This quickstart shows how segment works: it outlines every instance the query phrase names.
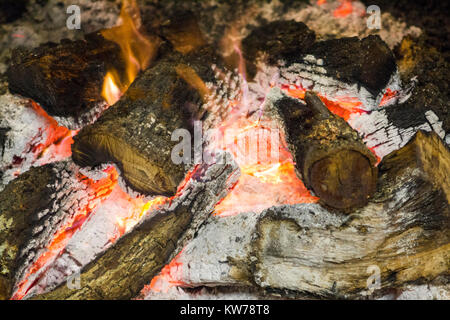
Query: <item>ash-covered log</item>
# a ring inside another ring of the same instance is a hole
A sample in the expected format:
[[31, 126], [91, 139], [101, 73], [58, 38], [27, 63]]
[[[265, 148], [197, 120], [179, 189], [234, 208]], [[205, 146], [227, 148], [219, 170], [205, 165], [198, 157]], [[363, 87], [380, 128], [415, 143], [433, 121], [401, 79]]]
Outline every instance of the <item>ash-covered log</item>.
[[125, 65], [120, 47], [115, 43], [104, 38], [98, 33], [85, 35], [85, 39], [76, 41], [62, 40], [60, 44], [48, 43], [30, 51], [19, 49], [13, 51], [11, 64], [7, 71], [10, 92], [31, 98], [40, 104], [48, 114], [58, 119], [62, 124], [74, 129], [92, 121], [107, 105], [101, 94], [103, 81], [106, 73], [109, 69], [123, 70]]
[[185, 141], [193, 148], [193, 123], [204, 115], [204, 111], [200, 107], [204, 99], [209, 93], [206, 82], [214, 82], [214, 75], [211, 65], [218, 63], [211, 47], [202, 47], [185, 55], [175, 52], [170, 53], [140, 75], [117, 103], [106, 111], [97, 122], [82, 129], [75, 139], [72, 149], [74, 162], [82, 166], [94, 166], [111, 161], [117, 164], [127, 185], [134, 190], [149, 195], [174, 195], [177, 187], [186, 175], [186, 164], [177, 164], [172, 159], [172, 150], [179, 141], [172, 141], [172, 133], [177, 129], [185, 129], [191, 133], [190, 138]]
[[435, 133], [424, 133], [419, 131], [413, 140], [403, 148], [385, 157], [380, 165], [380, 176], [376, 195], [371, 203], [348, 219], [328, 214], [317, 220], [317, 210], [305, 210], [301, 216], [294, 210], [288, 209], [279, 211], [271, 209], [258, 223], [258, 239], [254, 244], [254, 252], [258, 258], [254, 271], [257, 276], [257, 282], [264, 287], [302, 291], [328, 296], [341, 297], [356, 297], [358, 293], [370, 295], [372, 291], [393, 288], [399, 288], [408, 283], [418, 284], [431, 281], [441, 276], [446, 278], [450, 265], [450, 234], [449, 187], [450, 151]]
[[33, 226], [37, 224], [38, 218], [35, 214], [51, 206], [53, 190], [49, 185], [55, 181], [55, 173], [50, 166], [43, 166], [38, 168], [34, 168], [23, 174], [19, 178], [8, 184], [4, 190], [0, 194], [0, 241], [2, 248], [0, 255], [0, 264], [2, 267], [2, 271], [0, 275], [0, 300], [10, 299], [15, 282], [15, 275], [17, 270], [20, 266], [20, 250], [33, 236]]
[[[448, 285], [450, 253], [450, 226], [449, 195], [450, 151], [436, 134], [419, 131], [412, 141], [405, 147], [385, 157], [381, 163], [376, 193], [367, 206], [349, 215], [331, 211], [317, 204], [299, 204], [272, 207], [261, 213], [250, 212], [228, 217], [213, 216], [204, 224], [195, 237], [176, 259], [176, 266], [167, 279], [187, 287], [255, 286], [278, 295], [297, 297], [308, 296], [334, 298], [351, 298], [378, 297], [390, 289], [403, 290], [407, 285], [436, 284]], [[158, 292], [150, 292], [150, 296], [158, 298]]]
[[118, 240], [114, 245], [98, 258], [83, 268], [80, 277], [81, 289], [71, 289], [64, 284], [49, 293], [33, 297], [37, 299], [129, 299], [137, 296], [140, 290], [175, 256], [196, 233], [205, 220], [210, 216], [215, 204], [227, 194], [239, 176], [239, 170], [235, 162], [225, 163], [226, 154], [221, 153], [217, 158], [217, 162], [211, 165], [203, 164], [197, 167], [182, 192], [181, 196], [176, 198], [170, 203], [156, 212], [152, 213], [131, 231]]
[[317, 95], [307, 91], [305, 97], [306, 105], [299, 100], [285, 96], [274, 103], [282, 117], [287, 135], [287, 140], [293, 154], [297, 169], [306, 187], [313, 190], [322, 203], [333, 208], [347, 210], [365, 205], [370, 197], [375, 191], [377, 175], [376, 158], [361, 140], [357, 132], [350, 127], [346, 121], [330, 112]]
[[324, 96], [330, 97], [343, 96], [355, 98], [363, 102], [365, 108], [369, 110], [373, 109], [380, 103], [384, 90], [388, 85], [397, 86], [396, 72], [397, 68], [394, 55], [386, 44], [379, 36], [371, 36], [361, 39], [357, 37], [315, 41], [315, 34], [302, 23], [293, 21], [275, 21], [255, 29], [243, 41], [244, 52], [250, 76], [254, 76], [259, 66], [266, 65], [279, 67], [281, 77], [280, 82], [288, 86], [296, 86], [308, 90], [319, 92]]
[[87, 178], [80, 172], [78, 167], [71, 161], [62, 161], [43, 166], [32, 168], [7, 185], [5, 189], [0, 193], [0, 241], [4, 247], [0, 255], [0, 261], [5, 271], [5, 275], [0, 277], [1, 286], [0, 297], [7, 298], [21, 299], [46, 270], [47, 263], [60, 254], [65, 242], [79, 229], [102, 200], [110, 194], [116, 178], [110, 175], [98, 182]]

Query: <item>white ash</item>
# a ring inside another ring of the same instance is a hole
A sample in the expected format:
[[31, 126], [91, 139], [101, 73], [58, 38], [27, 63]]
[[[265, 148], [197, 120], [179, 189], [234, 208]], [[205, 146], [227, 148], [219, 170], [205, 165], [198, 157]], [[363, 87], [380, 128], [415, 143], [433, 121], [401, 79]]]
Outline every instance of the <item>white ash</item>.
[[409, 285], [399, 294], [388, 294], [376, 299], [378, 300], [450, 300], [450, 285], [439, 285], [425, 284], [423, 285]]
[[[386, 113], [386, 109], [380, 109], [367, 114], [352, 114], [348, 122], [361, 136], [366, 145], [370, 148], [381, 158], [390, 153], [406, 145], [419, 129], [429, 132], [434, 130], [443, 140], [446, 134], [442, 128], [442, 123], [434, 112], [430, 110], [425, 113], [426, 121], [419, 125], [406, 128], [401, 128], [396, 126], [390, 122]], [[401, 108], [401, 105], [396, 105], [395, 107]]]
[[97, 104], [86, 112], [82, 114], [76, 119], [73, 117], [64, 117], [54, 116], [53, 118], [57, 121], [59, 125], [64, 126], [72, 130], [77, 130], [81, 129], [85, 126], [94, 123], [109, 106], [105, 101]]
[[31, 148], [40, 144], [44, 144], [51, 133], [48, 129], [50, 124], [46, 118], [35, 112], [31, 106], [30, 100], [7, 93], [0, 96], [0, 128], [6, 132], [4, 143], [0, 147], [0, 186], [0, 190], [3, 190], [4, 186], [14, 179], [20, 174], [28, 170], [33, 166], [40, 166], [44, 164], [65, 159], [70, 155], [66, 152], [57, 152], [57, 146], [51, 144], [44, 154], [40, 156], [32, 151]]
[[251, 288], [241, 287], [212, 287], [214, 288], [203, 287], [192, 289], [188, 289], [174, 286], [169, 288], [167, 292], [150, 292], [144, 297], [137, 299], [140, 300], [210, 300], [251, 300], [274, 299], [274, 296], [265, 295]]

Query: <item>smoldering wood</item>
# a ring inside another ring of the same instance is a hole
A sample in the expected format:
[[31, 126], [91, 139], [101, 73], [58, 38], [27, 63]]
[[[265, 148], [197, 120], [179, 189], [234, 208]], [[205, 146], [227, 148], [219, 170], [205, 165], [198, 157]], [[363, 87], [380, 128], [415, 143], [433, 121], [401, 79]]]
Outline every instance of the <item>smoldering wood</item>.
[[50, 166], [44, 166], [30, 170], [23, 174], [19, 178], [8, 184], [4, 190], [0, 194], [0, 245], [2, 249], [0, 255], [0, 264], [2, 267], [2, 272], [0, 275], [0, 300], [10, 299], [14, 287], [16, 270], [20, 267], [20, 250], [24, 245], [28, 241], [33, 237], [32, 231], [34, 226], [38, 220], [36, 214], [41, 210], [48, 208], [52, 201], [53, 190], [48, 185], [55, 180], [55, 174]]
[[[270, 210], [258, 223], [258, 239], [254, 244], [254, 252], [258, 259], [254, 271], [258, 283], [265, 287], [270, 287], [308, 291], [319, 295], [352, 298], [358, 293], [369, 294], [367, 281], [372, 272], [368, 268], [374, 265], [380, 272], [379, 290], [391, 287], [399, 288], [406, 283], [421, 283], [429, 281], [439, 276], [448, 276], [450, 256], [449, 176], [450, 154], [448, 149], [436, 134], [419, 132], [407, 146], [387, 156], [380, 165], [380, 175], [377, 194], [368, 206], [362, 209], [347, 220], [335, 221], [336, 217], [323, 217], [324, 221], [318, 226], [304, 224], [300, 218], [292, 213]], [[305, 214], [314, 216], [314, 211]]]
[[[211, 217], [202, 227], [176, 260], [182, 267], [172, 278], [186, 287], [255, 286], [270, 292], [299, 298], [305, 295], [333, 298], [352, 298], [377, 297], [392, 288], [400, 290], [409, 285], [419, 285], [425, 283], [445, 284], [449, 282], [450, 240], [449, 179], [450, 153], [448, 148], [436, 134], [419, 131], [409, 144], [385, 157], [381, 163], [376, 194], [367, 206], [348, 215], [332, 212], [317, 204], [301, 204], [272, 207], [261, 213], [244, 213], [228, 217]], [[368, 286], [368, 280], [378, 269], [380, 273], [379, 286], [373, 286], [373, 293]]]
[[356, 131], [351, 128], [345, 120], [331, 113], [317, 95], [308, 91], [305, 96], [306, 105], [298, 100], [286, 96], [275, 102], [275, 106], [279, 111], [283, 120], [289, 146], [292, 151], [297, 168], [302, 180], [309, 189], [313, 190], [323, 204], [336, 209], [348, 210], [365, 205], [370, 197], [375, 191], [377, 175], [376, 158], [363, 142]]
[[189, 181], [181, 196], [164, 208], [151, 214], [131, 231], [120, 239], [100, 257], [83, 268], [80, 277], [81, 289], [70, 289], [64, 284], [49, 293], [34, 297], [34, 299], [129, 299], [137, 296], [139, 292], [185, 245], [196, 233], [199, 228], [210, 215], [216, 203], [225, 196], [238, 177], [240, 171], [234, 162], [223, 163], [218, 163], [211, 165], [201, 165]]
[[280, 62], [284, 68], [295, 68], [299, 77], [315, 82], [321, 78], [321, 85], [330, 86], [325, 78], [329, 77], [343, 84], [365, 88], [373, 97], [377, 97], [387, 85], [397, 69], [394, 55], [386, 44], [379, 36], [371, 36], [361, 39], [355, 37], [316, 41], [314, 32], [301, 22], [289, 21], [275, 21], [255, 29], [243, 41], [243, 46], [249, 72], [252, 78], [257, 71], [255, 62], [261, 60], [270, 65], [280, 66]]
[[311, 30], [302, 22], [297, 22], [293, 20], [287, 21], [274, 21], [257, 28], [252, 31], [242, 42], [244, 58], [246, 59], [247, 71], [252, 79], [257, 71], [255, 63], [258, 59], [266, 59], [269, 64], [274, 65], [278, 64], [280, 59], [284, 59], [287, 56], [297, 56], [307, 51], [314, 43], [316, 39], [315, 33]]
[[116, 104], [104, 112], [97, 122], [82, 129], [75, 139], [72, 149], [74, 162], [82, 166], [94, 166], [111, 161], [117, 164], [125, 181], [131, 189], [149, 195], [174, 195], [177, 187], [186, 174], [185, 164], [175, 164], [171, 156], [172, 150], [179, 141], [172, 141], [171, 134], [177, 129], [187, 129], [191, 134], [190, 146], [193, 147], [193, 122], [202, 118], [205, 114], [201, 107], [204, 98], [210, 92], [206, 84], [215, 80], [211, 66], [218, 62], [211, 48], [203, 47], [184, 55], [174, 52], [164, 57], [140, 75]]
[[30, 267], [46, 249], [55, 235], [64, 224], [76, 214], [77, 210], [93, 200], [96, 196], [87, 185], [78, 181], [78, 168], [70, 161], [63, 161], [43, 166], [32, 168], [7, 185], [0, 195], [1, 202], [0, 219], [0, 243], [4, 248], [0, 257], [0, 262], [6, 272], [1, 278], [1, 297], [8, 299], [11, 295], [14, 286], [22, 280]]
[[125, 63], [119, 46], [113, 42], [103, 38], [99, 32], [85, 35], [85, 39], [76, 41], [62, 40], [59, 44], [51, 43], [44, 44], [33, 50], [15, 49], [12, 54], [11, 62], [7, 72], [9, 88], [12, 93], [19, 94], [32, 99], [39, 103], [48, 114], [58, 119], [61, 123], [74, 129], [92, 121], [100, 111], [107, 107], [106, 103], [101, 95], [103, 81], [107, 71], [111, 69], [117, 70], [119, 74], [124, 74]]

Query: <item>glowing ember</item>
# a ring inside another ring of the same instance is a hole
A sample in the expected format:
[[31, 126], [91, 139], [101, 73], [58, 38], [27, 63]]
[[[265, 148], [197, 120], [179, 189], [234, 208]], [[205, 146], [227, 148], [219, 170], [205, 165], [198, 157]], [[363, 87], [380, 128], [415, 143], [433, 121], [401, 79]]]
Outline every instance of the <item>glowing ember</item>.
[[124, 0], [122, 6], [119, 21], [120, 26], [105, 30], [101, 32], [104, 38], [115, 42], [120, 46], [122, 55], [125, 61], [125, 76], [121, 76], [117, 70], [110, 70], [105, 77], [102, 91], [102, 95], [110, 105], [114, 104], [127, 89], [134, 80], [140, 70], [146, 69], [149, 65], [151, 60], [156, 53], [157, 45], [154, 41], [150, 41], [150, 38], [146, 36], [140, 31], [141, 23], [140, 13], [135, 0]]
[[182, 264], [179, 259], [184, 249], [179, 252], [179, 253], [174, 259], [161, 270], [160, 274], [152, 279], [151, 283], [143, 288], [141, 292], [145, 295], [145, 292], [151, 292], [149, 291], [158, 292], [167, 292], [171, 287], [184, 285], [184, 283], [175, 279], [181, 279], [182, 273]]
[[388, 87], [380, 102], [380, 103], [379, 107], [387, 105], [391, 100], [396, 98], [398, 94], [398, 91], [394, 90], [392, 90], [389, 88]]
[[[32, 142], [30, 142], [30, 150], [24, 152], [26, 153], [31, 152], [36, 155], [37, 162], [41, 165], [55, 161], [64, 159], [71, 156], [71, 145], [73, 141], [72, 137], [78, 133], [78, 130], [70, 130], [64, 126], [59, 126], [55, 119], [49, 116], [38, 104], [31, 100], [31, 106], [35, 112], [45, 119], [46, 123], [46, 127], [42, 129]], [[42, 141], [41, 137], [45, 137], [45, 141]], [[40, 142], [35, 143], [35, 139]]]
[[83, 224], [94, 210], [104, 199], [108, 197], [114, 187], [117, 183], [118, 174], [114, 167], [109, 167], [103, 171], [107, 174], [106, 178], [96, 181], [88, 178], [80, 174], [78, 178], [80, 182], [87, 185], [88, 189], [92, 191], [95, 195], [95, 198], [77, 211], [66, 223], [63, 227], [58, 230], [51, 241], [46, 250], [35, 262], [29, 269], [23, 281], [17, 285], [19, 286], [11, 299], [22, 299], [33, 285], [39, 280], [39, 276], [35, 281], [31, 281], [31, 276], [39, 272], [42, 272], [48, 264], [52, 262], [56, 257], [60, 255], [70, 239], [76, 231], [80, 229]]
[[336, 17], [343, 18], [347, 16], [353, 12], [353, 8], [352, 1], [350, 0], [343, 0], [339, 1], [341, 2], [340, 6], [334, 10], [333, 15]]

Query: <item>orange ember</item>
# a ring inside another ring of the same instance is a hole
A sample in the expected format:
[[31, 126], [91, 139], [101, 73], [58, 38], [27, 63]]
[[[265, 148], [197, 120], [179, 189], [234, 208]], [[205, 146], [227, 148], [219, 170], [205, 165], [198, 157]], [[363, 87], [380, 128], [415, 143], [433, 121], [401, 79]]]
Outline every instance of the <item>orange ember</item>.
[[[353, 97], [347, 97], [343, 96], [339, 97], [335, 97], [331, 100], [327, 98], [322, 95], [318, 94], [322, 101], [327, 107], [330, 111], [338, 116], [343, 118], [344, 120], [348, 120], [350, 117], [350, 115], [355, 113], [359, 114], [367, 112], [360, 108], [362, 106], [362, 102]], [[290, 96], [299, 99], [304, 100], [306, 90], [300, 86], [292, 86], [283, 85], [282, 88], [283, 91]]]
[[388, 88], [387, 89], [380, 102], [379, 106], [385, 106], [390, 100], [395, 98], [397, 96], [398, 92], [399, 91], [394, 90], [394, 91]]
[[83, 224], [96, 207], [109, 195], [114, 187], [117, 183], [118, 174], [114, 167], [111, 166], [106, 169], [107, 177], [97, 181], [92, 180], [81, 174], [78, 177], [79, 181], [87, 185], [88, 189], [93, 191], [95, 195], [94, 199], [90, 201], [87, 205], [81, 208], [68, 220], [64, 226], [57, 231], [46, 250], [35, 262], [28, 271], [23, 281], [19, 283], [18, 288], [12, 298], [13, 299], [22, 299], [27, 293], [34, 283], [30, 280], [30, 276], [35, 274], [40, 271], [62, 253], [63, 250], [75, 232], [79, 230]]
[[[32, 109], [41, 117], [45, 120], [45, 128], [41, 128], [38, 133], [29, 144], [29, 150], [24, 150], [25, 153], [31, 152], [36, 155], [36, 161], [41, 165], [71, 157], [71, 144], [73, 144], [73, 138], [78, 132], [78, 130], [69, 130], [68, 128], [58, 125], [57, 121], [51, 117], [34, 101], [30, 100]], [[41, 136], [46, 136], [45, 141], [41, 141]], [[40, 142], [33, 142], [38, 141]]]
[[353, 9], [352, 0], [340, 0], [340, 6], [334, 10], [333, 14], [334, 16], [339, 18], [343, 18], [347, 16], [353, 12]]
[[161, 270], [160, 274], [154, 277], [149, 285], [145, 286], [142, 290], [143, 296], [147, 292], [153, 291], [154, 292], [167, 292], [169, 289], [171, 287], [184, 285], [184, 283], [177, 279], [182, 279], [182, 264], [179, 260], [182, 253], [184, 249], [182, 249], [174, 259]]
[[119, 21], [120, 25], [100, 32], [104, 38], [115, 42], [120, 46], [122, 55], [125, 62], [125, 75], [119, 75], [118, 70], [110, 70], [106, 75], [103, 84], [102, 95], [108, 103], [110, 105], [114, 104], [127, 89], [134, 80], [140, 70], [145, 70], [149, 65], [156, 53], [157, 45], [140, 31], [141, 25], [141, 20], [139, 10], [137, 6], [136, 0], [123, 0]]

